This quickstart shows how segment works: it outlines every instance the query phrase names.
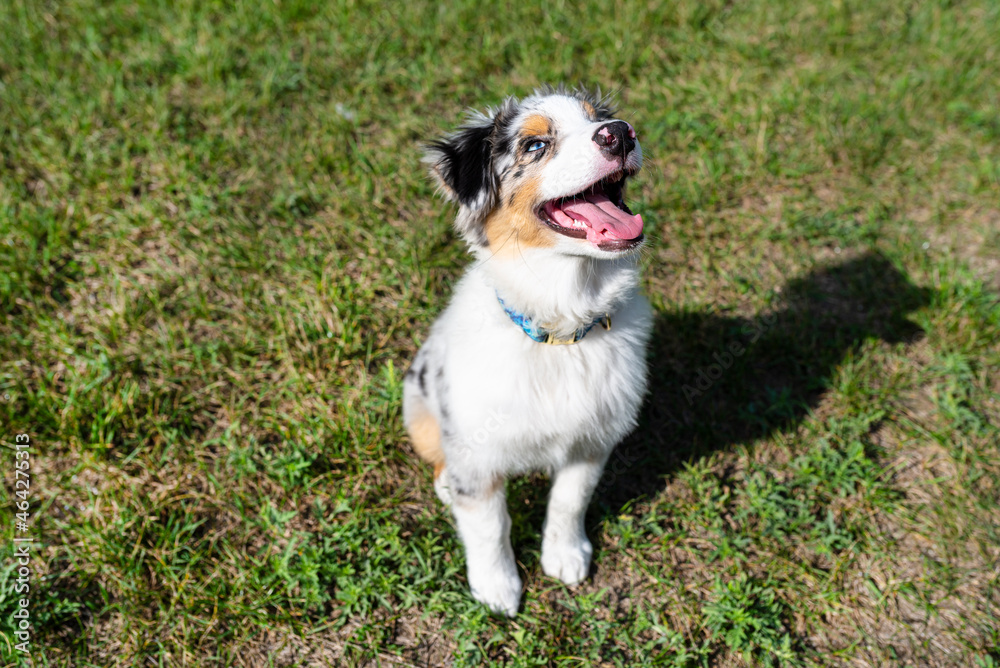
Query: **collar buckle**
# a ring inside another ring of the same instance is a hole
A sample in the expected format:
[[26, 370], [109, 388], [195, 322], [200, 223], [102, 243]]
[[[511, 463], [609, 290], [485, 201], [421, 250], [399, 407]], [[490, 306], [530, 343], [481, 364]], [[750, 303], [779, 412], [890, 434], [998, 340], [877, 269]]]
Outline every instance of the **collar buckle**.
[[543, 343], [551, 345], [568, 345], [577, 343], [582, 337], [580, 334], [580, 330], [577, 330], [571, 338], [560, 339], [553, 336], [551, 332], [547, 333], [546, 337]]

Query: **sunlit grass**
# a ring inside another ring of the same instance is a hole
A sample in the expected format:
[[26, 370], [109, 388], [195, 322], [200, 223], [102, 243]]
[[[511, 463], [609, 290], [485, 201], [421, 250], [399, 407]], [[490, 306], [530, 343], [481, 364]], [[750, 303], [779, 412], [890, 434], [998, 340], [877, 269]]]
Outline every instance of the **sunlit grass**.
[[[7, 448], [22, 431], [34, 439], [35, 577], [32, 594], [35, 665], [699, 665], [802, 664], [989, 666], [997, 662], [1000, 393], [1000, 232], [999, 6], [989, 2], [891, 3], [766, 1], [519, 5], [380, 3], [58, 3], [11, 1], [0, 7], [0, 436]], [[455, 127], [465, 112], [558, 81], [615, 91], [624, 116], [637, 127], [647, 161], [629, 196], [650, 227], [644, 286], [659, 313], [651, 352], [652, 388], [637, 431], [620, 446], [594, 500], [588, 529], [595, 545], [594, 577], [572, 592], [541, 574], [538, 557], [546, 488], [540, 475], [509, 484], [515, 546], [527, 587], [521, 613], [513, 622], [490, 616], [468, 596], [463, 557], [448, 515], [430, 492], [430, 472], [410, 456], [399, 413], [401, 376], [468, 259], [420, 162], [420, 143]], [[9, 640], [15, 604], [9, 546], [0, 570], [0, 632]], [[10, 475], [1, 500], [4, 545], [11, 546], [14, 500]]]

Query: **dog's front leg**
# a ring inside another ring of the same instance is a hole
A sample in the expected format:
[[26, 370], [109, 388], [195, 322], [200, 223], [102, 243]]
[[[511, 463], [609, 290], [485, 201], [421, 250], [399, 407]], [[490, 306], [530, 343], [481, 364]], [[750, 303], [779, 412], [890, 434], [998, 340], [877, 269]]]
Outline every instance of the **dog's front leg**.
[[468, 580], [473, 596], [494, 611], [514, 617], [518, 609], [522, 584], [518, 574], [510, 539], [511, 520], [507, 510], [503, 479], [499, 477], [484, 478], [453, 473], [450, 469], [445, 472], [448, 477], [452, 507], [459, 534], [466, 550]]
[[605, 462], [604, 458], [572, 462], [555, 472], [543, 533], [541, 563], [545, 574], [558, 579], [569, 585], [576, 585], [588, 575], [593, 548], [585, 533], [585, 517], [591, 496], [602, 474]]

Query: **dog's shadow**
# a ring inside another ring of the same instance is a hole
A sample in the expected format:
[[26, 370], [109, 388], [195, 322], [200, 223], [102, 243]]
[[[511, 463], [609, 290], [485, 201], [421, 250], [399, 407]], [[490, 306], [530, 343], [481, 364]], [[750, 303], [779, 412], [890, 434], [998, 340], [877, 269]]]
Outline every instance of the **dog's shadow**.
[[[817, 406], [840, 363], [868, 339], [896, 342], [915, 340], [922, 332], [906, 315], [930, 302], [930, 290], [917, 287], [882, 255], [870, 252], [838, 264], [820, 268], [783, 286], [772, 308], [750, 319], [697, 311], [667, 311], [657, 316], [649, 352], [649, 394], [641, 412], [639, 427], [614, 450], [592, 500], [588, 522], [593, 538], [593, 522], [617, 515], [626, 504], [656, 495], [680, 466], [709, 454], [779, 432], [792, 432], [811, 410]], [[537, 527], [544, 515], [546, 486], [530, 479], [518, 486], [514, 508], [514, 542], [537, 547]]]
[[605, 517], [618, 512], [627, 502], [655, 494], [664, 488], [664, 481], [684, 462], [777, 432], [794, 430], [811, 409], [817, 406], [839, 364], [868, 338], [894, 342], [913, 340], [923, 332], [906, 315], [929, 302], [929, 290], [917, 287], [882, 255], [868, 253], [839, 264], [818, 269], [783, 286], [774, 308], [749, 319], [698, 312], [665, 312], [657, 318], [650, 348], [649, 394], [640, 417], [640, 426], [613, 452], [591, 507]]

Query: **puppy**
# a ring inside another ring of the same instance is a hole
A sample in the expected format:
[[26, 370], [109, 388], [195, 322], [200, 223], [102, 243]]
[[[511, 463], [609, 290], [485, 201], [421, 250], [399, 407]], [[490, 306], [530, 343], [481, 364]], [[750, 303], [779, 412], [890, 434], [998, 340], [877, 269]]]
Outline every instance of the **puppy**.
[[586, 509], [612, 448], [634, 428], [646, 387], [645, 349], [651, 330], [651, 309], [638, 290], [638, 252], [644, 242], [643, 221], [624, 204], [625, 181], [640, 169], [643, 155], [632, 125], [615, 117], [606, 100], [581, 90], [544, 89], [523, 100], [507, 99], [499, 108], [472, 117], [458, 132], [429, 145], [426, 160], [445, 195], [459, 205], [455, 227], [477, 258], [456, 287], [451, 303], [433, 326], [404, 379], [403, 416], [415, 451], [434, 466], [436, 495], [451, 508], [466, 553], [468, 579], [473, 596], [496, 612], [516, 616], [522, 587], [509, 537], [511, 521], [505, 504], [504, 478], [542, 469], [553, 477], [543, 532], [541, 563], [544, 573], [574, 586], [587, 576], [593, 551], [584, 527]]

